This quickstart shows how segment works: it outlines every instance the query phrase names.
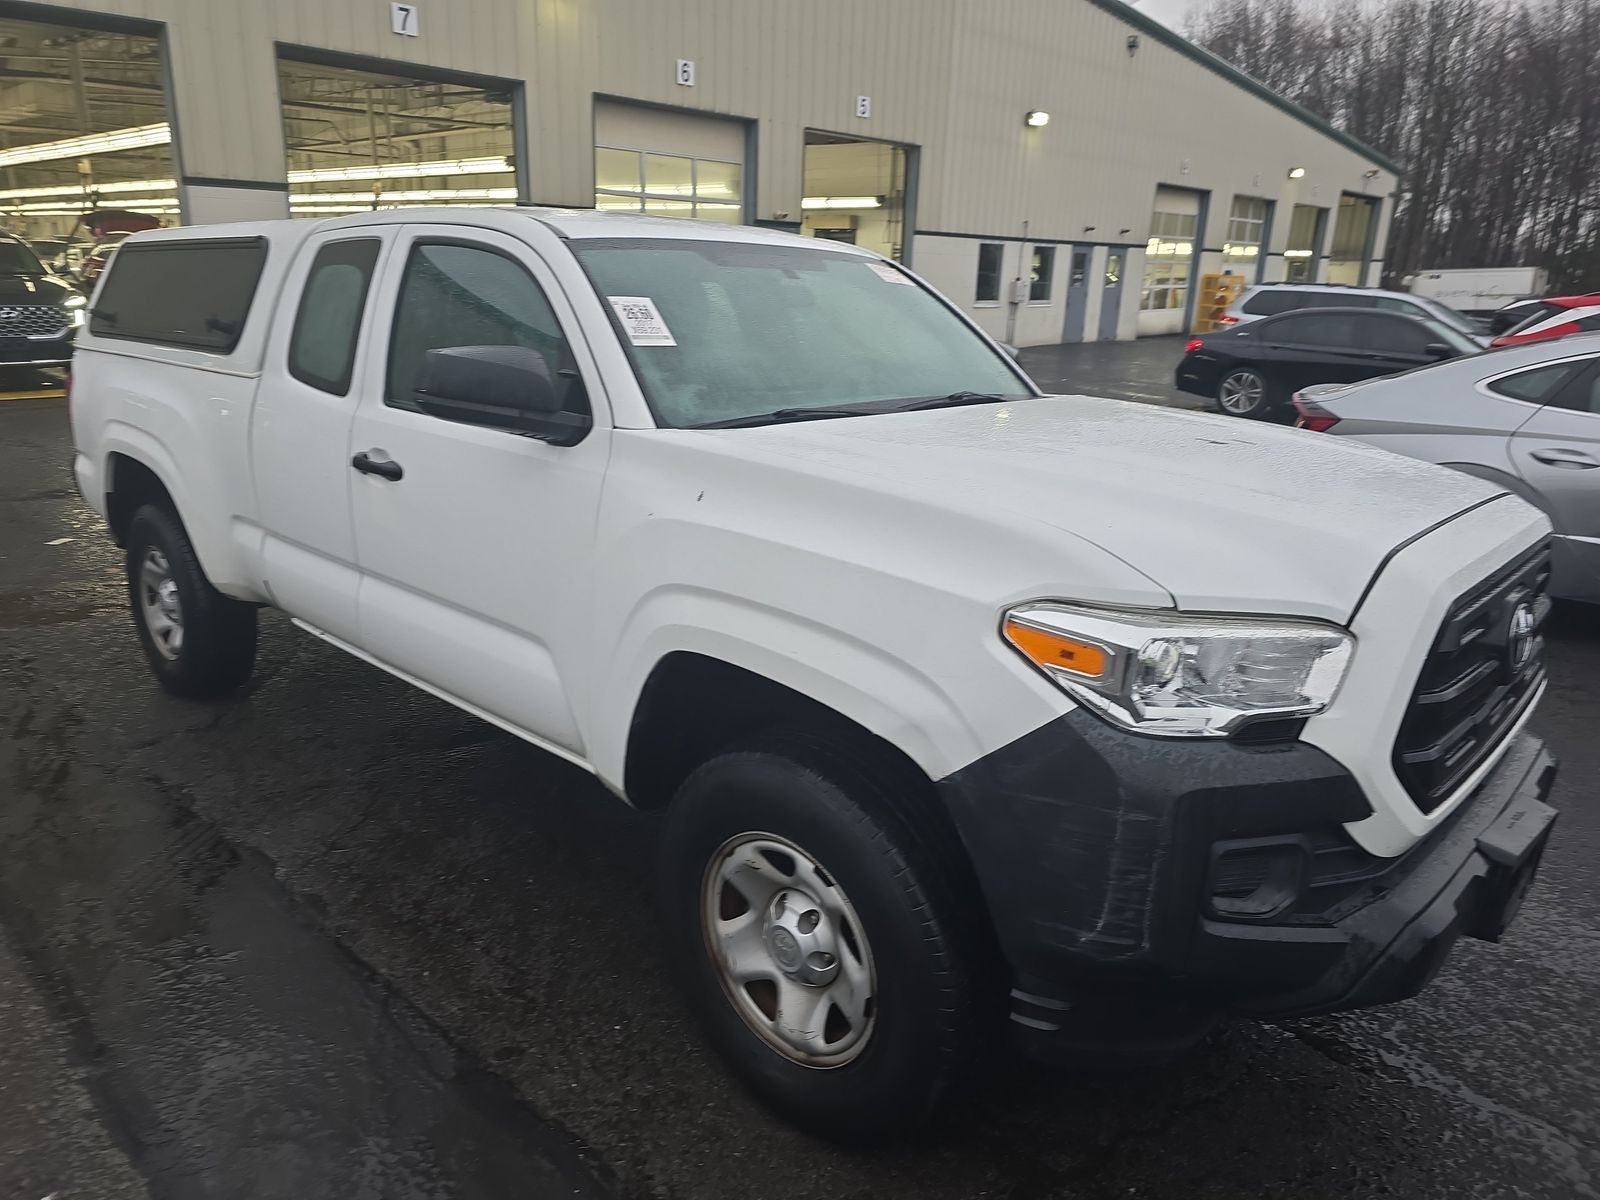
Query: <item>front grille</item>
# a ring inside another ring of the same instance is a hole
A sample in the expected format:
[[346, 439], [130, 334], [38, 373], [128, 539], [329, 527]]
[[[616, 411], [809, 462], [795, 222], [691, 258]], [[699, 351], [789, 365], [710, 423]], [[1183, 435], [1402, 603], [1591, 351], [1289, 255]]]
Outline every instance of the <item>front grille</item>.
[[13, 337], [44, 337], [57, 336], [66, 331], [68, 324], [67, 310], [51, 305], [0, 305], [0, 338]]
[[1499, 745], [1545, 677], [1541, 629], [1551, 607], [1547, 594], [1551, 550], [1546, 542], [1467, 592], [1452, 605], [1430, 650], [1394, 746], [1393, 763], [1397, 776], [1422, 812], [1435, 811]]

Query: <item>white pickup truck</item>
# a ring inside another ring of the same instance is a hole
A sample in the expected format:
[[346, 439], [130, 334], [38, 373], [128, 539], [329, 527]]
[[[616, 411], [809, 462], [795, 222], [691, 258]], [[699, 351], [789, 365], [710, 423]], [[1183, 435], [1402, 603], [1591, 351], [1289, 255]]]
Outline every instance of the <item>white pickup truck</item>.
[[99, 287], [78, 346], [71, 401], [79, 487], [125, 551], [132, 616], [154, 675], [177, 696], [220, 698], [251, 673], [259, 608], [276, 607], [308, 632], [586, 769], [640, 809], [666, 808], [661, 895], [638, 900], [662, 930], [707, 1035], [758, 1096], [806, 1128], [867, 1141], [916, 1125], [950, 1096], [1003, 1030], [1035, 1053], [1180, 1046], [1230, 1014], [1285, 1017], [1385, 1003], [1423, 987], [1458, 935], [1498, 939], [1532, 878], [1551, 825], [1552, 759], [1524, 727], [1542, 691], [1548, 523], [1516, 497], [1462, 474], [1300, 432], [1091, 398], [1044, 396], [1000, 347], [904, 268], [852, 247], [765, 231], [585, 212], [451, 209], [166, 231], [129, 238]]

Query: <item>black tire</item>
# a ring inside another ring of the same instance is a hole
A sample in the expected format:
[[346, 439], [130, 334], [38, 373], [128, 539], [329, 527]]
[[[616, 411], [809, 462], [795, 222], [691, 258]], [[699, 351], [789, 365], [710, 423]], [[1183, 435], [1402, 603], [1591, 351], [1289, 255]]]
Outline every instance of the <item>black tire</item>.
[[[1270, 377], [1257, 366], [1235, 366], [1224, 370], [1219, 377], [1214, 403], [1215, 410], [1226, 415], [1249, 419], [1260, 419], [1267, 416], [1277, 407], [1279, 400], [1278, 389]], [[1246, 409], [1227, 399], [1231, 386], [1236, 383], [1253, 392], [1257, 398], [1253, 406]]]
[[[923, 1125], [977, 1068], [996, 1026], [1004, 989], [982, 908], [955, 836], [926, 820], [908, 821], [910, 789], [870, 751], [819, 735], [792, 731], [724, 753], [697, 769], [682, 786], [669, 811], [662, 846], [665, 901], [672, 953], [691, 1006], [734, 1074], [766, 1105], [807, 1132], [845, 1143], [879, 1143]], [[824, 869], [823, 879], [839, 889], [858, 918], [875, 972], [870, 1031], [856, 1057], [841, 1065], [809, 1066], [774, 1047], [741, 1015], [712, 957], [701, 918], [708, 872], [732, 838], [755, 832], [787, 840]]]
[[[177, 696], [193, 699], [216, 699], [235, 691], [251, 677], [257, 646], [257, 609], [221, 594], [207, 581], [181, 522], [166, 508], [148, 504], [134, 513], [126, 541], [126, 569], [131, 615], [149, 666], [164, 689]], [[147, 593], [145, 568], [152, 555], [158, 556], [175, 588], [181, 643], [169, 648], [156, 630], [145, 601], [157, 598]]]

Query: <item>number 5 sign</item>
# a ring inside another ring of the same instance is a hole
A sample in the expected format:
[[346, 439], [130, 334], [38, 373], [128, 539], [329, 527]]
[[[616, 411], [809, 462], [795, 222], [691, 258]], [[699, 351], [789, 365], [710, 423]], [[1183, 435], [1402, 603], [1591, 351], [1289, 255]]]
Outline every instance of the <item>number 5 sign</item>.
[[420, 25], [419, 6], [414, 4], [398, 3], [391, 3], [391, 26], [393, 34], [412, 37], [420, 36]]

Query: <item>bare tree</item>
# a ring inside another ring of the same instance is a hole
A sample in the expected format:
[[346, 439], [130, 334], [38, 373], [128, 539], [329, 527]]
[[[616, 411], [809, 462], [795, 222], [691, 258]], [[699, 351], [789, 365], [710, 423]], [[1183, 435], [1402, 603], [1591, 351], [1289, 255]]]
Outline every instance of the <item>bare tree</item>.
[[1543, 265], [1561, 290], [1600, 288], [1600, 89], [1594, 86], [1592, 63], [1600, 62], [1600, 0], [1395, 0], [1383, 5], [1334, 0], [1319, 8], [1288, 0], [1213, 0], [1190, 14], [1187, 36], [1286, 96], [1400, 162], [1405, 169], [1388, 256], [1388, 272], [1396, 277], [1426, 268], [1519, 265]]

